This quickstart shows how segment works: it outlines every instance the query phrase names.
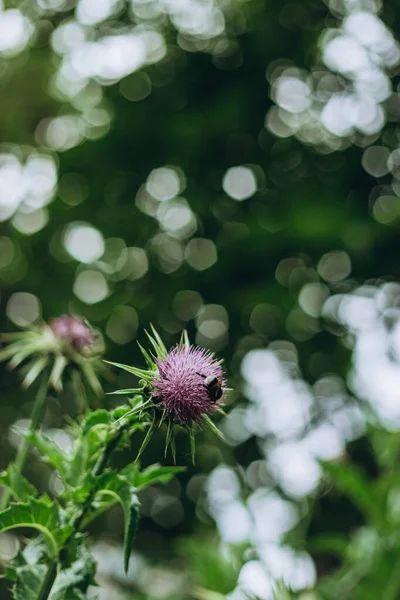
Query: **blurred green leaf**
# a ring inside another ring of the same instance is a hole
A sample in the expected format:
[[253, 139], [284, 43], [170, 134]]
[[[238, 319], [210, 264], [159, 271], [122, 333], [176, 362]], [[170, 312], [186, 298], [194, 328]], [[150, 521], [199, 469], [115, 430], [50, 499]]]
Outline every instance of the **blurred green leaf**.
[[[48, 566], [41, 564], [36, 564], [34, 565], [26, 565], [15, 569], [15, 578], [16, 582], [12, 589], [14, 600], [37, 600], [44, 578], [48, 569]], [[9, 572], [7, 576], [9, 577]]]
[[142, 489], [150, 485], [157, 483], [166, 483], [172, 479], [177, 474], [185, 471], [185, 467], [165, 467], [158, 464], [153, 464], [142, 471], [141, 472], [136, 464], [132, 464], [127, 466], [120, 474], [125, 475], [132, 485], [138, 489]]
[[68, 477], [69, 467], [69, 460], [67, 454], [54, 442], [41, 432], [36, 431], [29, 434], [28, 438], [31, 442], [39, 451], [43, 461], [53, 466], [64, 481]]
[[377, 527], [381, 527], [385, 525], [385, 507], [381, 505], [380, 499], [379, 495], [375, 493], [374, 484], [368, 481], [359, 469], [352, 464], [343, 462], [337, 463], [321, 461], [325, 472], [336, 488], [350, 498], [354, 505], [358, 508], [368, 521], [374, 523]]
[[87, 593], [88, 587], [94, 583], [95, 567], [95, 562], [87, 545], [84, 539], [80, 538], [75, 550], [73, 559], [67, 568], [63, 568], [57, 576], [51, 595], [51, 600], [82, 600], [87, 598]]
[[125, 572], [127, 572], [129, 567], [129, 560], [136, 532], [139, 515], [139, 502], [136, 488], [123, 476], [112, 472], [108, 472], [101, 476], [102, 488], [97, 491], [100, 496], [111, 496], [116, 502], [120, 503], [124, 513], [125, 522], [124, 543], [124, 564]]
[[57, 539], [60, 533], [60, 523], [59, 510], [56, 504], [45, 497], [36, 500], [32, 498], [26, 503], [18, 503], [12, 504], [5, 510], [0, 513], [0, 533], [2, 533], [17, 528], [32, 528], [36, 529], [45, 536], [52, 554], [56, 556], [58, 547]]
[[38, 494], [34, 486], [27, 481], [19, 471], [14, 463], [11, 463], [5, 472], [0, 473], [0, 485], [9, 488], [16, 499], [23, 502], [29, 500], [30, 497], [36, 497]]

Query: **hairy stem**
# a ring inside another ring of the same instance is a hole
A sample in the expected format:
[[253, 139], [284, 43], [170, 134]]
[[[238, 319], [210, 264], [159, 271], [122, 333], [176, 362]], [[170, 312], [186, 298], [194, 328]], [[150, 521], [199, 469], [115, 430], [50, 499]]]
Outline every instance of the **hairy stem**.
[[[48, 383], [48, 373], [46, 369], [42, 374], [41, 379], [34, 403], [31, 418], [29, 433], [32, 433], [36, 431], [41, 421], [45, 406], [45, 402], [47, 397]], [[18, 449], [15, 461], [15, 465], [20, 473], [23, 471], [31, 444], [31, 440], [27, 437], [24, 438]], [[1, 497], [0, 506], [0, 510], [4, 510], [8, 505], [11, 495], [11, 489], [6, 489]]]

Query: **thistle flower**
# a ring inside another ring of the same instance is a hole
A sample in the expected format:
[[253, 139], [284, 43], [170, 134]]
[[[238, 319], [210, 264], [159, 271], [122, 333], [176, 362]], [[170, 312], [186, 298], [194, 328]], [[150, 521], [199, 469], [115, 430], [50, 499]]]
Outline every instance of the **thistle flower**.
[[119, 363], [109, 363], [139, 377], [139, 387], [115, 391], [114, 394], [136, 394], [131, 401], [133, 411], [146, 411], [150, 413], [151, 424], [139, 452], [139, 457], [149, 441], [154, 428], [161, 425], [165, 420], [167, 424], [166, 449], [170, 446], [175, 460], [175, 425], [183, 426], [189, 433], [193, 460], [194, 460], [194, 436], [196, 427], [205, 423], [221, 437], [220, 432], [208, 415], [222, 411], [221, 405], [227, 390], [223, 371], [221, 367], [221, 361], [217, 361], [209, 351], [190, 344], [186, 331], [182, 335], [180, 342], [168, 352], [157, 331], [152, 326], [152, 335], [147, 334], [152, 347], [150, 353], [138, 344], [147, 364], [147, 370]]
[[[23, 364], [25, 375], [22, 385], [27, 388], [40, 377], [41, 381], [34, 401], [29, 431], [32, 435], [39, 427], [46, 405], [46, 401], [49, 387], [53, 387], [57, 392], [63, 389], [63, 381], [67, 372], [71, 375], [76, 397], [80, 409], [87, 404], [87, 396], [84, 389], [84, 382], [99, 396], [103, 393], [98, 376], [102, 371], [105, 376], [109, 371], [98, 355], [104, 348], [101, 336], [90, 327], [81, 317], [66, 315], [52, 319], [47, 323], [32, 326], [20, 332], [0, 335], [0, 341], [9, 342], [0, 352], [0, 362], [8, 360], [8, 368], [13, 369]], [[26, 436], [18, 448], [15, 463], [18, 472], [22, 472], [31, 446], [30, 436]], [[10, 498], [10, 489], [1, 495], [0, 510], [5, 509]]]
[[102, 339], [99, 333], [93, 330], [87, 322], [82, 318], [78, 316], [64, 315], [60, 317], [49, 319], [49, 325], [55, 334], [64, 345], [64, 351], [78, 351], [85, 355], [89, 354], [94, 355], [102, 353], [104, 350]]
[[27, 389], [47, 367], [49, 371], [48, 385], [53, 387], [57, 391], [61, 391], [63, 386], [63, 380], [67, 367], [74, 367], [74, 371], [98, 396], [102, 394], [102, 389], [98, 377], [99, 372], [105, 374], [108, 370], [98, 356], [104, 351], [104, 345], [101, 335], [91, 327], [81, 316], [64, 315], [40, 324], [29, 327], [20, 332], [0, 335], [0, 340], [9, 343], [5, 348], [0, 351], [0, 362], [8, 360], [8, 367], [12, 369], [24, 364], [26, 374], [22, 384]]
[[[169, 416], [184, 425], [201, 422], [205, 414], [214, 413], [220, 408], [221, 402], [226, 387], [221, 366], [207, 350], [191, 345], [176, 345], [168, 354], [166, 358], [157, 360], [158, 369], [151, 382], [153, 387], [152, 396], [159, 407], [168, 412]], [[214, 397], [210, 384], [220, 390], [218, 399]]]

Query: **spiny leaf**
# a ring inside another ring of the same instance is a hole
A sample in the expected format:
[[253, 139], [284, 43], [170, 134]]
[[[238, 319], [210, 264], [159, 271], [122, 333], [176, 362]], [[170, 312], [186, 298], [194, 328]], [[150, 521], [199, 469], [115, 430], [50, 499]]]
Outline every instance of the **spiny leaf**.
[[188, 335], [187, 330], [183, 330], [181, 334], [181, 337], [178, 345], [180, 350], [181, 350], [184, 345], [189, 346], [190, 344], [189, 338]]
[[89, 412], [86, 416], [81, 425], [83, 436], [92, 428], [97, 425], [107, 425], [111, 424], [112, 420], [112, 416], [110, 412], [104, 409], [97, 409], [97, 410]]
[[73, 456], [71, 460], [68, 475], [65, 481], [72, 486], [76, 486], [81, 483], [92, 469], [97, 459], [98, 452], [105, 442], [105, 438], [107, 433], [107, 429], [103, 427], [103, 423], [94, 426], [84, 433], [81, 436], [75, 443]]
[[119, 363], [117, 363], [109, 361], [104, 361], [108, 364], [109, 364], [126, 371], [137, 376], [137, 377], [145, 379], [147, 381], [151, 381], [152, 377], [152, 372], [141, 369], [131, 366]]
[[51, 600], [66, 600], [79, 599], [86, 600], [88, 587], [92, 584], [95, 573], [95, 562], [85, 542], [82, 537], [74, 553], [75, 555], [71, 563], [68, 567], [61, 570], [56, 579], [51, 596]]
[[145, 332], [149, 340], [155, 351], [158, 358], [165, 358], [167, 355], [167, 350], [161, 338], [156, 330], [152, 324], [150, 325], [153, 335], [152, 337], [146, 330]]
[[173, 426], [171, 422], [172, 421], [169, 421], [167, 427], [167, 431], [166, 435], [165, 444], [164, 457], [166, 457], [169, 445], [170, 445], [171, 440], [172, 436], [172, 432]]
[[175, 466], [176, 464], [176, 445], [175, 430], [173, 426], [172, 428], [172, 433], [170, 443], [171, 451], [174, 463]]
[[114, 420], [118, 420], [123, 418], [123, 417], [128, 415], [131, 411], [132, 410], [132, 406], [128, 404], [124, 405], [122, 405], [115, 408], [112, 413]]
[[139, 501], [137, 497], [136, 490], [127, 479], [120, 475], [111, 472], [104, 474], [108, 476], [107, 486], [98, 493], [112, 496], [121, 504], [124, 514], [125, 522], [124, 545], [124, 564], [125, 572], [128, 572], [130, 555], [136, 531], [139, 514]]
[[163, 423], [167, 415], [167, 411], [164, 409], [162, 413], [162, 415], [158, 424], [158, 428], [159, 426], [160, 428]]
[[124, 469], [121, 474], [125, 476], [138, 490], [157, 483], [166, 483], [172, 479], [177, 474], [184, 471], [185, 467], [166, 467], [156, 464], [151, 465], [141, 472], [138, 469], [137, 464], [133, 463]]
[[12, 504], [5, 510], [0, 513], [0, 533], [2, 533], [15, 528], [30, 527], [37, 529], [44, 535], [48, 543], [52, 556], [56, 555], [58, 547], [56, 539], [60, 529], [59, 510], [56, 504], [45, 497], [37, 499], [31, 498], [29, 502]]
[[204, 415], [204, 422], [209, 426], [211, 430], [215, 433], [223, 440], [225, 439], [223, 434], [214, 423], [210, 418], [208, 415]]
[[150, 354], [143, 348], [139, 342], [137, 342], [140, 350], [147, 364], [150, 369], [154, 370], [156, 366], [156, 362]]
[[6, 471], [0, 473], [0, 485], [9, 488], [16, 499], [23, 502], [29, 500], [29, 498], [37, 496], [37, 490], [23, 476], [17, 468], [15, 464], [11, 462]]
[[136, 459], [136, 462], [140, 457], [141, 455], [144, 451], [150, 440], [155, 427], [155, 414], [153, 414], [152, 422], [151, 422], [144, 439], [138, 452]]
[[33, 565], [26, 565], [15, 569], [16, 584], [12, 587], [13, 596], [14, 600], [36, 600], [38, 596], [47, 571], [49, 567], [43, 564], [37, 564]]
[[[43, 536], [38, 536], [30, 540], [25, 547], [22, 552], [23, 564], [36, 564], [40, 562], [43, 562], [49, 559], [48, 548]], [[15, 557], [12, 561], [15, 562]]]
[[107, 393], [107, 395], [130, 394], [134, 394], [143, 392], [143, 389], [141, 388], [130, 388], [126, 389], [116, 390], [115, 391]]
[[189, 431], [189, 438], [190, 440], [191, 454], [192, 463], [194, 466], [195, 462], [195, 441], [194, 432], [193, 428], [190, 428]]
[[62, 478], [66, 478], [68, 474], [69, 466], [68, 456], [66, 454], [58, 445], [43, 434], [37, 431], [28, 434], [28, 438], [31, 442], [39, 451], [44, 462], [50, 464], [58, 471]]

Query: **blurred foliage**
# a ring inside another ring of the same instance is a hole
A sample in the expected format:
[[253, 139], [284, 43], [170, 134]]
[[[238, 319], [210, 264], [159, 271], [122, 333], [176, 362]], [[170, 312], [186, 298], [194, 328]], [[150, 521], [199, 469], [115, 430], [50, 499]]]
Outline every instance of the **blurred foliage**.
[[[141, 365], [136, 339], [143, 340], [142, 329], [153, 322], [169, 345], [176, 343], [183, 328], [199, 343], [223, 355], [233, 391], [228, 397], [229, 404], [245, 411], [250, 405], [251, 381], [242, 386], [240, 364], [251, 351], [271, 347], [298, 357], [290, 363], [290, 377], [315, 385], [334, 374], [347, 396], [351, 397], [351, 353], [356, 335], [346, 322], [322, 319], [324, 301], [352, 293], [362, 282], [378, 287], [399, 279], [398, 89], [398, 49], [390, 33], [398, 31], [399, 13], [397, 2], [349, 1], [283, 3], [273, 0], [178, 2], [18, 0], [3, 3], [0, 14], [0, 331], [13, 331], [15, 327], [67, 313], [82, 315], [104, 333], [108, 360]], [[367, 424], [339, 456], [318, 457], [328, 476], [317, 482], [311, 494], [298, 498], [268, 473], [258, 486], [278, 490], [285, 500], [298, 502], [300, 518], [286, 539], [296, 550], [307, 550], [313, 557], [321, 585], [314, 591], [299, 592], [301, 600], [343, 598], [396, 600], [400, 595], [398, 536], [398, 425], [378, 420], [363, 396], [360, 402]], [[264, 460], [270, 434], [252, 434], [228, 445], [206, 431], [198, 437], [196, 467], [190, 467], [190, 453], [185, 436], [177, 437], [177, 464], [189, 465], [164, 498], [156, 487], [142, 496], [142, 525], [138, 535], [138, 571], [128, 580], [101, 555], [117, 556], [124, 526], [117, 512], [95, 526], [102, 584], [116, 586], [108, 598], [192, 598], [193, 587], [224, 595], [234, 590], [242, 565], [256, 559], [255, 544], [245, 543], [229, 550], [217, 541], [214, 521], [206, 507], [206, 476], [222, 462], [236, 471], [245, 503], [257, 486], [249, 484], [249, 468]], [[20, 392], [20, 379], [0, 365], [1, 468], [5, 468], [16, 450], [12, 427], [30, 416], [34, 391]], [[359, 15], [378, 16], [386, 59], [378, 46], [366, 50], [375, 67], [365, 66], [354, 48], [338, 47], [327, 54], [328, 41], [356, 34], [346, 19]], [[61, 396], [49, 399], [44, 427], [61, 442], [66, 416], [77, 416], [72, 390], [66, 386]], [[41, 492], [56, 493], [57, 487], [48, 470], [32, 455], [26, 472]], [[341, 105], [335, 129], [322, 107], [340, 92], [360, 102], [357, 111], [348, 104]], [[164, 440], [160, 434], [142, 456], [144, 465], [161, 460]], [[328, 406], [328, 393], [307, 423], [307, 432]], [[135, 379], [118, 374], [118, 388], [132, 387]], [[107, 409], [119, 403], [112, 395], [101, 400]], [[282, 91], [291, 77], [304, 86]], [[371, 79], [361, 88], [363, 68]], [[272, 396], [268, 401], [279, 404], [285, 398]], [[1, 582], [0, 596], [6, 598], [6, 586]], [[386, 395], [384, 372], [381, 394]], [[137, 447], [126, 450], [133, 458]], [[114, 47], [110, 39], [126, 44]]]

